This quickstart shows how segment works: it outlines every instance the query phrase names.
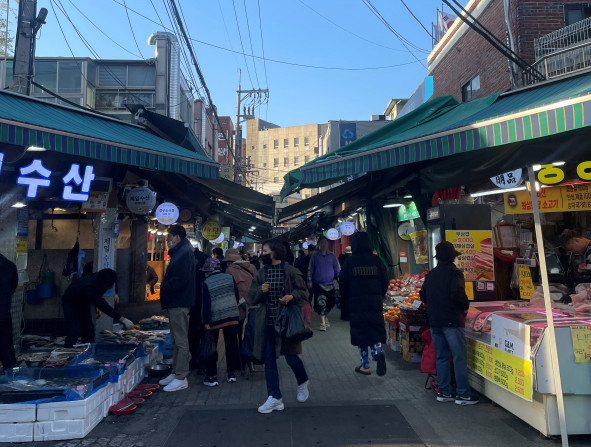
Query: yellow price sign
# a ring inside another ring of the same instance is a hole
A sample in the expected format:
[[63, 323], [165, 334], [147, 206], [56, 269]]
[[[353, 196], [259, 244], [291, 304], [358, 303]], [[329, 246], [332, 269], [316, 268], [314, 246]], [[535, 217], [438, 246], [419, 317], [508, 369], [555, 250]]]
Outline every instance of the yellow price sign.
[[532, 368], [532, 362], [502, 351], [491, 346], [474, 339], [467, 338], [468, 367], [478, 374], [505, 389], [529, 401], [532, 401], [533, 391]]
[[221, 232], [221, 227], [219, 223], [214, 221], [208, 221], [203, 224], [202, 229], [202, 233], [205, 239], [211, 241], [216, 240], [220, 236]]
[[469, 281], [466, 281], [465, 284], [465, 288], [466, 294], [468, 298], [470, 301], [474, 301], [474, 283]]
[[518, 264], [519, 281], [519, 285], [520, 295], [522, 299], [530, 299], [533, 294], [535, 290], [532, 279], [531, 275], [530, 266], [523, 264]]
[[573, 350], [575, 357], [575, 363], [587, 363], [591, 362], [591, 326], [579, 325], [577, 326], [571, 326], [571, 331], [573, 346]]

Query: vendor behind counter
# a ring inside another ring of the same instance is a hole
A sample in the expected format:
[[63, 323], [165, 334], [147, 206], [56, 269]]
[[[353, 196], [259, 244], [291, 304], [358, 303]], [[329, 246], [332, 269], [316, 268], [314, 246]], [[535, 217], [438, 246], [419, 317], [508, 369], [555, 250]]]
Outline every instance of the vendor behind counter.
[[578, 282], [591, 282], [591, 240], [582, 236], [575, 230], [568, 229], [563, 231], [560, 237], [561, 243], [565, 250], [573, 254], [582, 256], [581, 262], [577, 262], [577, 265], [572, 266]]

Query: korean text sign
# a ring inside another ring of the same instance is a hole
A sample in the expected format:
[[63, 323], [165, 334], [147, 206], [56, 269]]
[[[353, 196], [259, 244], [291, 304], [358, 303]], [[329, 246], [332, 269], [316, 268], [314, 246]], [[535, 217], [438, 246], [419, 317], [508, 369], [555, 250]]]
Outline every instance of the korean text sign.
[[586, 325], [570, 326], [573, 345], [573, 350], [575, 357], [575, 363], [586, 363], [591, 362], [591, 326]]
[[[577, 184], [573, 185], [565, 185], [557, 187], [551, 187], [543, 188], [537, 195], [540, 212], [586, 211], [591, 210], [591, 184]], [[505, 193], [505, 214], [511, 214], [533, 213], [530, 193], [527, 191], [516, 191], [518, 192]]]
[[492, 241], [492, 232], [489, 230], [468, 230], [462, 231], [448, 230], [446, 233], [446, 240], [452, 243], [461, 254], [458, 258], [459, 264], [458, 266], [463, 273], [466, 281], [494, 281], [494, 259]]

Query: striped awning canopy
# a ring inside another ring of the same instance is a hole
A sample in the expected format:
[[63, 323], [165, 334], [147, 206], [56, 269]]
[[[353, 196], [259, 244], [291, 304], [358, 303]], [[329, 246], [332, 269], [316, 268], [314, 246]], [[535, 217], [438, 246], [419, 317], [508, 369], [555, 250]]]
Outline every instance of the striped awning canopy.
[[70, 107], [58, 105], [1, 90], [0, 95], [0, 142], [22, 146], [37, 146], [61, 153], [145, 168], [197, 177], [215, 179], [219, 178], [219, 165], [205, 156], [194, 152], [148, 132], [142, 127], [102, 115]]
[[332, 184], [348, 176], [437, 159], [454, 155], [567, 133], [591, 125], [591, 74], [586, 73], [561, 80], [543, 83], [504, 94], [496, 94], [474, 101], [460, 104], [451, 97], [437, 97], [408, 114], [344, 147], [318, 158], [286, 175], [282, 196], [286, 196], [299, 189]]

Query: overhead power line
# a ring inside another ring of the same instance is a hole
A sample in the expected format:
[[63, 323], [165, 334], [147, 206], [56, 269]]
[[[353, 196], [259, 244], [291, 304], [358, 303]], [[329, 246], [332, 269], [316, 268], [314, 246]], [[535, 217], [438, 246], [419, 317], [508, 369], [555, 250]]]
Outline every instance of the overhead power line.
[[245, 64], [246, 66], [247, 72], [251, 85], [254, 85], [250, 72], [249, 66], [247, 61], [242, 38], [236, 9], [235, 0], [232, 0], [233, 7], [237, 29], [239, 37]]
[[126, 3], [126, 0], [122, 0], [124, 5], [126, 14], [130, 28], [133, 38], [139, 53], [140, 53], [142, 59], [145, 59], [140, 48], [134, 32], [129, 13]]
[[433, 34], [430, 32], [428, 30], [418, 18], [407, 5], [404, 0], [400, 0], [403, 5], [408, 11], [411, 15], [419, 24], [431, 38], [432, 40], [433, 38]]
[[[254, 52], [250, 27], [247, 8], [246, 1], [247, 0], [243, 0], [246, 19], [247, 25], [248, 34], [250, 43], [251, 53], [255, 53]], [[257, 86], [260, 90], [260, 83], [259, 81], [257, 68], [255, 59], [253, 57], [253, 63], [255, 74], [255, 75], [257, 82]]]
[[[228, 52], [252, 57], [269, 62], [293, 66], [305, 68], [326, 70], [343, 71], [366, 71], [388, 69], [417, 63], [417, 61], [412, 61], [393, 65], [369, 67], [336, 67], [311, 65], [292, 62], [253, 55], [238, 51], [193, 38], [191, 40], [200, 44], [208, 46]], [[155, 24], [161, 25], [149, 17], [131, 8], [127, 8], [132, 12]], [[111, 0], [114, 2], [122, 6], [122, 3], [118, 0]], [[168, 31], [174, 31], [167, 27], [163, 28]], [[418, 59], [419, 64], [423, 62]]]
[[[266, 62], [265, 56], [264, 43], [262, 23], [261, 15], [260, 0], [257, 0], [258, 11], [259, 25], [260, 31], [261, 43], [263, 58], [263, 62], [265, 77], [265, 83], [267, 90], [268, 88], [268, 80]], [[265, 119], [267, 119], [268, 111], [268, 102], [267, 100], [266, 105]]]

